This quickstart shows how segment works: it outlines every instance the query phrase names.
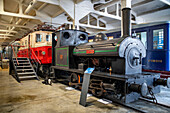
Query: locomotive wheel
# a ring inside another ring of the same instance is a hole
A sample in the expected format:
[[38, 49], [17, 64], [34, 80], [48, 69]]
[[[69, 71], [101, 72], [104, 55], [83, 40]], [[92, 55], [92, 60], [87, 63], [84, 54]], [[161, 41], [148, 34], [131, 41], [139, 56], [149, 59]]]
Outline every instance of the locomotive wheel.
[[102, 89], [92, 89], [92, 94], [98, 97], [101, 97], [103, 95], [103, 91], [105, 91], [101, 88]]
[[76, 73], [72, 73], [70, 76], [70, 80], [69, 85], [74, 87], [77, 88], [79, 87], [78, 82], [78, 75]]
[[78, 83], [78, 77], [76, 73], [72, 73], [70, 77], [70, 82], [74, 83]]
[[104, 91], [103, 86], [103, 82], [100, 80], [96, 80], [92, 79], [90, 82], [90, 86], [89, 86], [92, 90], [91, 89], [92, 94], [98, 97], [101, 97], [103, 95]]
[[44, 66], [40, 65], [38, 71], [38, 75], [44, 78], [45, 76], [43, 74], [43, 67]]
[[38, 71], [38, 75], [44, 78], [48, 75], [49, 71], [48, 66], [40, 65]]

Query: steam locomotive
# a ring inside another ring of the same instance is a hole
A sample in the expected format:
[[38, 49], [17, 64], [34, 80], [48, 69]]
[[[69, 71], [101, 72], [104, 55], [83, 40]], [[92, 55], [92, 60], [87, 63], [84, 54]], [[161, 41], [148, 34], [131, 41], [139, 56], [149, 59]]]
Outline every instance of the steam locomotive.
[[[65, 80], [69, 85], [77, 87], [77, 88], [82, 87], [83, 78], [85, 70], [90, 67], [94, 67], [95, 69], [91, 75], [89, 87], [89, 91], [94, 95], [99, 97], [104, 96], [109, 96], [113, 101], [127, 103], [132, 102], [136, 100], [141, 96], [149, 99], [155, 99], [154, 94], [160, 92], [160, 85], [170, 87], [170, 79], [160, 79], [160, 74], [147, 72], [142, 72], [142, 60], [146, 55], [146, 50], [143, 44], [139, 39], [131, 37], [131, 25], [130, 8], [122, 8], [122, 37], [117, 39], [107, 40], [106, 35], [100, 33], [96, 35], [93, 42], [87, 43], [88, 41], [87, 37], [87, 33], [81, 31], [75, 30], [67, 30], [59, 31], [52, 35], [52, 68], [54, 73], [54, 77], [58, 80]], [[57, 43], [54, 39], [55, 36], [57, 36]], [[150, 95], [151, 97], [147, 96]]]
[[[89, 67], [95, 67], [95, 70], [92, 75], [90, 82], [89, 89], [93, 95], [100, 97], [100, 96], [111, 95], [115, 100], [127, 103], [137, 100], [140, 96], [147, 97], [148, 94], [156, 93], [160, 93], [160, 85], [162, 85], [170, 87], [170, 79], [165, 80], [160, 78], [160, 74], [151, 73], [147, 72], [142, 72], [142, 60], [146, 55], [146, 50], [144, 46], [140, 40], [136, 38], [127, 37], [117, 38], [119, 39], [105, 40], [107, 39], [106, 35], [100, 33], [96, 35], [93, 42], [87, 44], [88, 40], [87, 33], [81, 31], [73, 30], [63, 30], [53, 34], [52, 41], [53, 39], [52, 46], [52, 61], [53, 65], [52, 68], [54, 72], [55, 78], [59, 79], [63, 79], [67, 80], [69, 85], [76, 87], [80, 87], [82, 86], [84, 71]], [[59, 37], [57, 42], [54, 40], [54, 36]]]

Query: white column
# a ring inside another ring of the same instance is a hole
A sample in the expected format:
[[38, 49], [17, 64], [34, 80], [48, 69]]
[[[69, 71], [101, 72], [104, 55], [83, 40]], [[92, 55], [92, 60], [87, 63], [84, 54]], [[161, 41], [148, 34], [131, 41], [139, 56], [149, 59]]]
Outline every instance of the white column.
[[119, 3], [117, 3], [116, 6], [116, 16], [119, 16]]
[[99, 28], [99, 18], [97, 16], [97, 25]]
[[22, 6], [22, 2], [20, 0], [19, 5], [19, 14], [23, 14]]
[[0, 12], [4, 12], [4, 0], [0, 0]]
[[89, 26], [90, 24], [90, 14], [88, 14], [88, 20], [87, 18], [88, 24]]
[[105, 9], [105, 13], [108, 13], [107, 8], [106, 6]]

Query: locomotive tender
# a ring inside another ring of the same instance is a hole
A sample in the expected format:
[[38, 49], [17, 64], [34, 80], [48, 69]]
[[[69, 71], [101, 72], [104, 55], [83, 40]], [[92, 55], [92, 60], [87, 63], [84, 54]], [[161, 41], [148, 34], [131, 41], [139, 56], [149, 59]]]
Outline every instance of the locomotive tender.
[[[123, 18], [123, 35], [120, 39], [107, 40], [103, 34], [99, 34], [94, 38], [94, 42], [87, 43], [87, 33], [75, 30], [68, 30], [60, 31], [53, 35], [52, 40], [52, 60], [53, 64], [52, 68], [54, 72], [55, 77], [59, 80], [59, 79], [63, 79], [68, 80], [69, 85], [77, 87], [81, 87], [85, 70], [89, 67], [95, 67], [95, 71], [92, 74], [89, 86], [89, 91], [91, 91], [93, 95], [100, 97], [100, 96], [104, 96], [108, 97], [114, 101], [120, 102], [127, 103], [137, 100], [141, 96], [146, 98], [155, 99], [148, 97], [149, 94], [154, 97], [153, 94], [160, 92], [160, 85], [162, 85], [170, 87], [170, 79], [165, 80], [160, 78], [160, 74], [151, 73], [147, 72], [146, 73], [142, 72], [142, 60], [146, 55], [146, 50], [144, 46], [140, 40], [135, 38], [130, 37], [130, 8], [122, 8]], [[55, 43], [54, 36], [58, 36], [58, 41]]]

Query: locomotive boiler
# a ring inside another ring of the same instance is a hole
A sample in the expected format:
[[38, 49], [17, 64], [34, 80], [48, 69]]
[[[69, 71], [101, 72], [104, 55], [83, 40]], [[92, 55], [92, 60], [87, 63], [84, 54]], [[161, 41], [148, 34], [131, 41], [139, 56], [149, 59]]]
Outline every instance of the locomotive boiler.
[[[127, 37], [128, 38], [112, 39], [114, 40], [99, 41], [85, 44], [77, 46], [76, 47], [73, 52], [75, 56], [79, 56], [84, 57], [89, 57], [91, 61], [93, 66], [90, 67], [96, 66], [95, 67], [97, 68], [100, 64], [100, 69], [98, 70], [106, 70], [110, 68], [111, 71], [112, 69], [111, 73], [123, 74], [127, 75], [134, 74], [138, 74], [142, 72], [142, 57], [143, 59], [146, 55], [146, 51], [144, 46], [140, 40], [135, 38]], [[103, 36], [99, 34], [94, 39], [94, 40], [98, 39]], [[105, 68], [103, 69], [101, 68], [101, 64], [102, 66], [104, 62], [105, 66]]]
[[106, 35], [100, 33], [94, 38], [94, 42], [87, 43], [87, 33], [75, 30], [68, 30], [60, 31], [52, 35], [58, 37], [58, 41], [56, 43], [53, 37], [52, 40], [53, 40], [52, 45], [52, 60], [53, 64], [52, 68], [54, 72], [54, 75], [57, 80], [65, 80], [66, 83], [77, 88], [81, 88], [83, 80], [84, 72], [88, 67], [94, 67], [95, 71], [91, 75], [89, 87], [89, 91], [94, 95], [100, 97], [102, 96], [107, 97], [113, 101], [127, 103], [132, 102], [136, 100], [140, 97], [144, 97], [150, 99], [155, 99], [153, 94], [160, 92], [160, 85], [170, 87], [170, 80], [160, 79], [160, 74], [151, 73], [147, 72], [142, 72], [142, 60], [146, 55], [146, 50], [144, 46], [140, 40], [130, 36], [130, 30], [131, 26], [130, 21], [130, 8], [125, 8], [121, 11], [123, 11], [123, 34], [121, 38], [117, 39], [110, 40], [106, 40]]

